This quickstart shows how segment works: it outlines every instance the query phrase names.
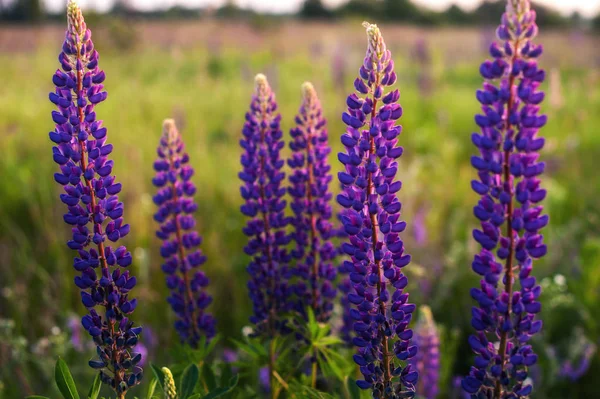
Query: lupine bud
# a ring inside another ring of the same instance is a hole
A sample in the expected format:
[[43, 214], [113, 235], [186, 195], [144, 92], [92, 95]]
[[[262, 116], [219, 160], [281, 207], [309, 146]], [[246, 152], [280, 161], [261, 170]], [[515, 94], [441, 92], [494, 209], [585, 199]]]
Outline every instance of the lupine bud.
[[306, 308], [311, 306], [318, 321], [327, 323], [333, 309], [333, 300], [337, 293], [334, 283], [337, 274], [332, 262], [336, 251], [330, 240], [332, 229], [331, 219], [332, 213], [330, 202], [332, 196], [329, 190], [329, 184], [332, 179], [327, 159], [331, 150], [328, 144], [328, 136], [320, 103], [315, 90], [311, 83], [305, 82], [302, 87], [303, 99], [296, 121], [296, 125], [291, 131], [292, 140], [289, 145], [292, 153], [288, 163], [291, 169], [289, 193], [292, 198], [291, 207], [295, 215], [291, 221], [293, 228], [292, 238], [297, 244], [291, 255], [297, 260], [293, 273], [297, 279], [293, 289], [299, 300], [295, 310], [306, 316]]
[[[139, 383], [143, 371], [131, 360], [139, 357], [132, 351], [142, 330], [128, 320], [138, 301], [130, 296], [130, 291], [136, 284], [136, 279], [126, 268], [132, 263], [132, 254], [123, 246], [110, 246], [129, 233], [129, 225], [123, 222], [123, 203], [119, 202], [117, 194], [121, 191], [121, 184], [116, 182], [112, 174], [113, 162], [107, 158], [114, 146], [107, 143], [106, 129], [96, 117], [95, 106], [106, 99], [106, 93], [103, 88], [104, 73], [98, 68], [98, 55], [91, 40], [91, 32], [87, 28], [80, 9], [74, 1], [70, 0], [67, 7], [68, 26], [62, 52], [59, 56], [62, 70], [57, 70], [52, 79], [57, 88], [49, 96], [51, 101], [57, 105], [57, 111], [51, 112], [56, 127], [49, 135], [54, 144], [53, 157], [61, 170], [53, 177], [63, 187], [64, 193], [60, 195], [61, 201], [67, 205], [68, 211], [64, 216], [65, 222], [72, 226], [72, 238], [66, 245], [79, 253], [74, 260], [74, 267], [78, 274], [75, 278], [75, 283], [81, 290], [81, 300], [89, 313], [82, 318], [82, 324], [96, 343], [100, 360], [93, 359], [89, 364], [94, 368], [100, 368], [101, 380], [112, 387], [121, 399], [128, 388]], [[98, 309], [103, 309], [103, 315]]]
[[287, 202], [283, 199], [286, 189], [280, 185], [286, 176], [282, 170], [284, 162], [280, 157], [280, 152], [284, 145], [280, 124], [281, 116], [276, 113], [277, 107], [275, 96], [264, 75], [260, 74], [255, 77], [255, 89], [243, 129], [240, 144], [244, 151], [241, 157], [242, 171], [238, 174], [242, 181], [241, 194], [245, 202], [241, 207], [241, 212], [249, 218], [246, 226], [243, 231], [249, 238], [244, 250], [252, 259], [247, 269], [250, 276], [248, 284], [249, 294], [253, 303], [254, 313], [250, 320], [256, 327], [256, 334], [266, 334], [272, 337], [276, 331], [284, 328], [279, 316], [290, 309], [290, 298], [291, 290], [288, 284], [290, 273], [287, 265], [291, 259], [285, 248], [291, 240], [285, 229], [288, 221], [283, 212]]
[[398, 90], [387, 92], [383, 88], [395, 84], [396, 78], [390, 53], [377, 26], [364, 22], [367, 31], [368, 49], [354, 88], [363, 95], [352, 94], [348, 99], [348, 109], [341, 118], [348, 127], [341, 140], [346, 149], [337, 156], [344, 166], [344, 171], [338, 176], [344, 190], [336, 199], [344, 209], [341, 219], [349, 239], [342, 248], [352, 259], [345, 264], [352, 286], [347, 300], [353, 304], [354, 332], [353, 342], [358, 348], [355, 359], [365, 379], [356, 382], [361, 389], [371, 389], [375, 398], [413, 397], [418, 375], [414, 367], [406, 362], [416, 354], [417, 347], [411, 344], [412, 331], [408, 328], [415, 306], [408, 302], [408, 294], [403, 292], [408, 280], [401, 270], [410, 262], [410, 256], [405, 253], [400, 235], [406, 225], [400, 218], [401, 204], [396, 195], [402, 184], [395, 179], [402, 148], [396, 146], [401, 129], [396, 123], [403, 112], [398, 102]]
[[541, 309], [539, 298], [541, 289], [532, 275], [532, 260], [543, 256], [547, 252], [540, 231], [548, 222], [548, 217], [542, 214], [543, 208], [540, 204], [546, 195], [538, 176], [544, 171], [544, 163], [539, 161], [537, 151], [543, 147], [544, 139], [538, 136], [538, 131], [546, 122], [546, 115], [539, 115], [539, 104], [545, 95], [538, 89], [545, 76], [544, 71], [538, 68], [536, 59], [541, 53], [542, 47], [531, 42], [537, 31], [535, 11], [531, 10], [529, 0], [508, 0], [507, 8], [496, 34], [502, 43], [493, 46], [492, 61], [485, 61], [480, 70], [486, 81], [477, 96], [484, 112], [475, 118], [482, 132], [473, 134], [472, 140], [479, 150], [481, 155], [472, 157], [472, 164], [477, 169], [479, 179], [472, 182], [472, 187], [481, 197], [473, 212], [481, 222], [481, 229], [475, 229], [472, 236], [483, 247], [472, 263], [473, 270], [482, 277], [480, 287], [472, 289], [471, 295], [479, 304], [473, 310], [472, 325], [477, 332], [468, 340], [477, 357], [469, 375], [462, 381], [463, 388], [475, 398], [507, 399], [528, 397], [532, 389], [526, 379], [529, 366], [535, 364], [537, 358], [528, 342], [533, 334], [539, 331], [542, 323], [534, 317]]
[[157, 152], [158, 158], [153, 165], [156, 173], [152, 183], [159, 189], [153, 199], [158, 208], [153, 218], [161, 225], [156, 234], [163, 242], [160, 253], [165, 260], [162, 268], [166, 275], [167, 285], [172, 292], [167, 300], [178, 317], [175, 327], [183, 343], [196, 347], [202, 336], [213, 337], [215, 332], [215, 323], [213, 317], [205, 310], [212, 300], [205, 290], [209, 280], [199, 268], [205, 261], [205, 257], [199, 248], [202, 238], [195, 230], [195, 220], [193, 215], [197, 208], [193, 198], [196, 188], [191, 179], [195, 171], [189, 164], [189, 157], [185, 150], [185, 146], [173, 120], [168, 119], [163, 122], [163, 132]]
[[164, 376], [163, 384], [164, 388], [163, 391], [165, 399], [177, 399], [177, 394], [175, 382], [172, 373], [169, 368], [163, 367], [161, 370]]
[[436, 399], [438, 392], [438, 387], [440, 368], [440, 344], [439, 335], [437, 329], [431, 310], [428, 306], [421, 306], [419, 318], [414, 330], [415, 334], [414, 340], [419, 349], [417, 355], [411, 359], [411, 364], [416, 368], [419, 373], [419, 381], [416, 392], [418, 397], [426, 399]]

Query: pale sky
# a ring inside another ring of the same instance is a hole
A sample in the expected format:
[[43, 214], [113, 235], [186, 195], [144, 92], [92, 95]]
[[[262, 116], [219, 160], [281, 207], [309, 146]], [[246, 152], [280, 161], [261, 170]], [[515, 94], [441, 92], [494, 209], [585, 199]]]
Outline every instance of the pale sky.
[[[574, 11], [578, 11], [587, 16], [592, 16], [600, 13], [600, 0], [537, 0], [539, 3], [551, 6], [558, 10], [563, 14], [568, 15]], [[275, 13], [292, 12], [297, 11], [303, 0], [237, 0], [236, 3], [242, 7], [250, 7], [258, 11]], [[210, 5], [217, 7], [223, 4], [225, 0], [128, 0], [132, 5], [139, 9], [146, 9], [167, 8], [174, 5], [180, 5], [193, 7]], [[414, 2], [433, 9], [444, 9], [451, 4], [457, 4], [466, 9], [471, 9], [477, 6], [483, 0], [413, 0]], [[92, 7], [102, 11], [106, 10], [110, 8], [114, 0], [78, 0], [83, 8]], [[66, 0], [43, 0], [49, 9], [53, 11], [60, 11], [61, 7], [66, 3]], [[334, 6], [345, 1], [343, 0], [324, 0], [324, 4]]]

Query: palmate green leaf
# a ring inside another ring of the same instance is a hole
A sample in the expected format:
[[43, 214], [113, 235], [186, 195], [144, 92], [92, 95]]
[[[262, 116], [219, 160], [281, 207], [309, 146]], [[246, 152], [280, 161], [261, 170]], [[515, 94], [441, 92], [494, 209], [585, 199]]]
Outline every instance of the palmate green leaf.
[[320, 369], [327, 375], [333, 375], [341, 381], [345, 381], [344, 380], [348, 374], [348, 361], [341, 355], [337, 352], [333, 350], [326, 348], [327, 349], [322, 349], [317, 352], [317, 360], [319, 364]]
[[75, 385], [74, 381], [67, 365], [62, 358], [58, 357], [55, 367], [55, 381], [58, 388], [61, 393], [65, 399], [78, 399], [80, 398]]
[[252, 340], [248, 339], [244, 342], [233, 339], [231, 340], [237, 348], [243, 351], [255, 359], [265, 358], [269, 355], [267, 349], [256, 340]]
[[150, 363], [150, 367], [157, 381], [161, 388], [162, 389], [164, 390], [164, 374], [161, 369], [154, 365], [155, 364]]
[[335, 397], [327, 393], [319, 391], [315, 389], [308, 386], [302, 384], [296, 380], [292, 380], [289, 384], [287, 390], [290, 395], [298, 398], [307, 399], [335, 399]]
[[101, 374], [97, 373], [94, 379], [93, 383], [90, 387], [87, 397], [89, 399], [97, 399], [99, 395], [101, 387], [102, 381], [101, 383], [100, 375]]
[[202, 398], [203, 399], [213, 399], [218, 398], [234, 390], [234, 389], [237, 385], [239, 380], [238, 375], [234, 375], [229, 381], [228, 385], [223, 387], [220, 387], [210, 391], [207, 395]]
[[180, 386], [179, 391], [181, 399], [186, 399], [193, 394], [197, 384], [199, 380], [199, 370], [197, 364], [190, 364], [184, 371], [181, 378]]

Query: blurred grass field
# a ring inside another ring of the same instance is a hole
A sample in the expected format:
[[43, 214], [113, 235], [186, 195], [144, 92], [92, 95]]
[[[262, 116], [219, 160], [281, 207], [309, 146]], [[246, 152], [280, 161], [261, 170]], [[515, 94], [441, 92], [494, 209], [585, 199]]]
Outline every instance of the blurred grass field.
[[[109, 142], [114, 143], [115, 174], [124, 186], [125, 219], [133, 228], [125, 243], [134, 254], [133, 273], [138, 276], [136, 322], [151, 328], [159, 343], [152, 356], [159, 363], [169, 361], [168, 351], [158, 349], [176, 341], [172, 323], [154, 230], [151, 175], [163, 118], [174, 117], [179, 124], [196, 173], [199, 230], [205, 239], [202, 247], [209, 259], [204, 268], [211, 280], [212, 310], [224, 339], [240, 337], [252, 309], [247, 298], [244, 244], [238, 178], [240, 149], [238, 141], [256, 73], [265, 72], [276, 92], [286, 134], [300, 104], [300, 86], [305, 79], [313, 82], [321, 98], [329, 125], [333, 172], [341, 170], [336, 158], [343, 130], [340, 116], [365, 50], [361, 24], [305, 25], [294, 23], [264, 26], [210, 22], [129, 25], [115, 22], [104, 24], [90, 22], [110, 98], [96, 110], [109, 130]], [[37, 28], [0, 28], [0, 296], [0, 398], [14, 398], [33, 393], [53, 394], [50, 382], [51, 366], [56, 355], [66, 356], [82, 385], [91, 374], [85, 364], [91, 354], [78, 355], [69, 339], [68, 319], [84, 312], [73, 280], [72, 253], [65, 245], [70, 230], [62, 221], [64, 206], [58, 199], [60, 188], [51, 178], [57, 166], [52, 162], [48, 131], [54, 127], [50, 115], [53, 106], [47, 99], [63, 36], [62, 26]], [[451, 398], [451, 377], [465, 374], [472, 359], [466, 340], [470, 331], [470, 288], [478, 284], [470, 265], [475, 246], [469, 233], [476, 223], [471, 210], [477, 199], [469, 184], [475, 174], [468, 161], [474, 152], [470, 139], [478, 106], [473, 92], [482, 84], [477, 71], [494, 28], [425, 30], [411, 27], [382, 26], [382, 30], [396, 63], [403, 112], [401, 144], [406, 148], [399, 171], [404, 217], [411, 227], [404, 241], [415, 262], [409, 269], [411, 298], [418, 304], [428, 303], [444, 332], [444, 396]], [[544, 281], [543, 314], [545, 331], [536, 342], [542, 365], [535, 373], [536, 398], [592, 398], [600, 392], [593, 378], [600, 376], [600, 355], [594, 351], [588, 371], [574, 382], [560, 372], [566, 361], [578, 364], [587, 346], [600, 344], [600, 199], [600, 107], [599, 38], [571, 32], [549, 32], [539, 36], [548, 53], [540, 60], [549, 77], [543, 87], [548, 93], [543, 107], [550, 120], [542, 132], [547, 141], [541, 157], [548, 163], [543, 185], [549, 190], [545, 204], [552, 221], [545, 230], [550, 254], [535, 265], [535, 274]], [[427, 48], [428, 59], [417, 59], [415, 47]]]

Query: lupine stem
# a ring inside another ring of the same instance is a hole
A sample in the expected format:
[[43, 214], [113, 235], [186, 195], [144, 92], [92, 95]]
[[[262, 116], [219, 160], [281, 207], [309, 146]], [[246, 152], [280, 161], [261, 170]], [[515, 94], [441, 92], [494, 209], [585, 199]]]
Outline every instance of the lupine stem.
[[268, 361], [269, 379], [269, 383], [271, 394], [271, 399], [276, 399], [278, 395], [277, 391], [275, 389], [275, 341], [273, 337], [269, 344], [269, 357]]
[[[108, 274], [108, 265], [106, 261], [104, 242], [99, 242], [97, 246], [101, 268], [103, 269], [103, 273]], [[84, 140], [79, 140], [80, 155], [81, 159], [80, 164], [81, 170], [84, 171], [87, 169], [87, 161], [88, 153], [86, 149], [86, 144]], [[91, 181], [84, 176], [83, 177], [86, 185], [90, 192], [92, 213], [96, 209], [97, 199]], [[111, 348], [113, 364], [118, 364], [119, 360], [119, 352], [116, 345], [116, 339], [113, 338]], [[112, 370], [114, 375], [116, 387], [123, 381], [124, 370]], [[78, 70], [76, 75], [77, 79], [77, 92], [79, 93], [83, 90], [82, 75], [82, 71]], [[84, 121], [84, 111], [82, 107], [77, 105], [79, 122], [82, 125]], [[111, 338], [115, 336], [114, 325], [115, 327], [115, 322], [111, 320], [109, 322]], [[77, 54], [76, 59], [81, 63], [81, 46], [79, 42], [77, 44]], [[103, 234], [101, 223], [96, 225], [98, 234]], [[125, 398], [125, 391], [119, 395], [119, 398]]]
[[[380, 326], [380, 333], [382, 337], [382, 350], [384, 366], [384, 380], [386, 385], [391, 383], [391, 374], [389, 358], [390, 358], [388, 342], [388, 338], [383, 332], [383, 326]], [[379, 239], [378, 234], [378, 225], [375, 214], [370, 214], [371, 227], [372, 233], [372, 251], [375, 253]], [[377, 293], [380, 298], [382, 285], [382, 270], [380, 260], [375, 261], [378, 271]], [[368, 171], [368, 191], [369, 197], [375, 193], [374, 186], [372, 179], [372, 173]], [[371, 113], [370, 126], [373, 126], [374, 120], [376, 116], [377, 108], [377, 99], [373, 95], [373, 108]], [[369, 157], [375, 153], [375, 147], [374, 138], [371, 136], [370, 141]], [[383, 301], [379, 301], [380, 313], [385, 316], [386, 312], [386, 306]], [[380, 83], [380, 77], [378, 73], [374, 84], [370, 89], [372, 93]]]
[[[173, 220], [175, 224], [175, 232], [177, 240], [179, 257], [181, 262], [185, 263], [187, 258], [182, 238], [182, 232], [178, 214], [174, 213], [173, 216]], [[184, 269], [182, 273], [182, 277], [184, 281], [186, 293], [189, 303], [193, 303], [194, 300], [190, 285], [189, 272], [188, 270]], [[194, 334], [200, 335], [200, 332], [197, 323], [196, 307], [194, 306], [191, 311], [190, 320], [192, 320], [192, 330]], [[174, 182], [170, 182], [173, 201], [176, 204], [178, 200], [177, 190]], [[168, 160], [171, 170], [174, 170], [173, 156], [172, 151], [168, 151]], [[185, 310], [186, 314], [189, 312], [189, 307], [186, 306]]]
[[[505, 263], [505, 276], [506, 280], [505, 287], [505, 291], [508, 295], [508, 313], [507, 317], [510, 317], [512, 304], [513, 288], [513, 277], [514, 235], [512, 230], [514, 189], [512, 182], [510, 171], [510, 157], [511, 151], [507, 150], [504, 153], [503, 178], [510, 198], [507, 205], [506, 222], [506, 234], [509, 239], [508, 256]], [[506, 120], [503, 131], [503, 136], [506, 135], [510, 127], [509, 116], [513, 106], [514, 98], [514, 86], [515, 76], [511, 74], [508, 85], [509, 95], [505, 117]], [[503, 331], [500, 337], [499, 352], [502, 372], [504, 372], [506, 351], [508, 336], [508, 331]], [[495, 386], [494, 395], [494, 399], [501, 399], [502, 392], [500, 379], [498, 379]], [[512, 58], [511, 69], [516, 59], [517, 51], [516, 51]], [[518, 50], [519, 40], [516, 40], [514, 48]]]

